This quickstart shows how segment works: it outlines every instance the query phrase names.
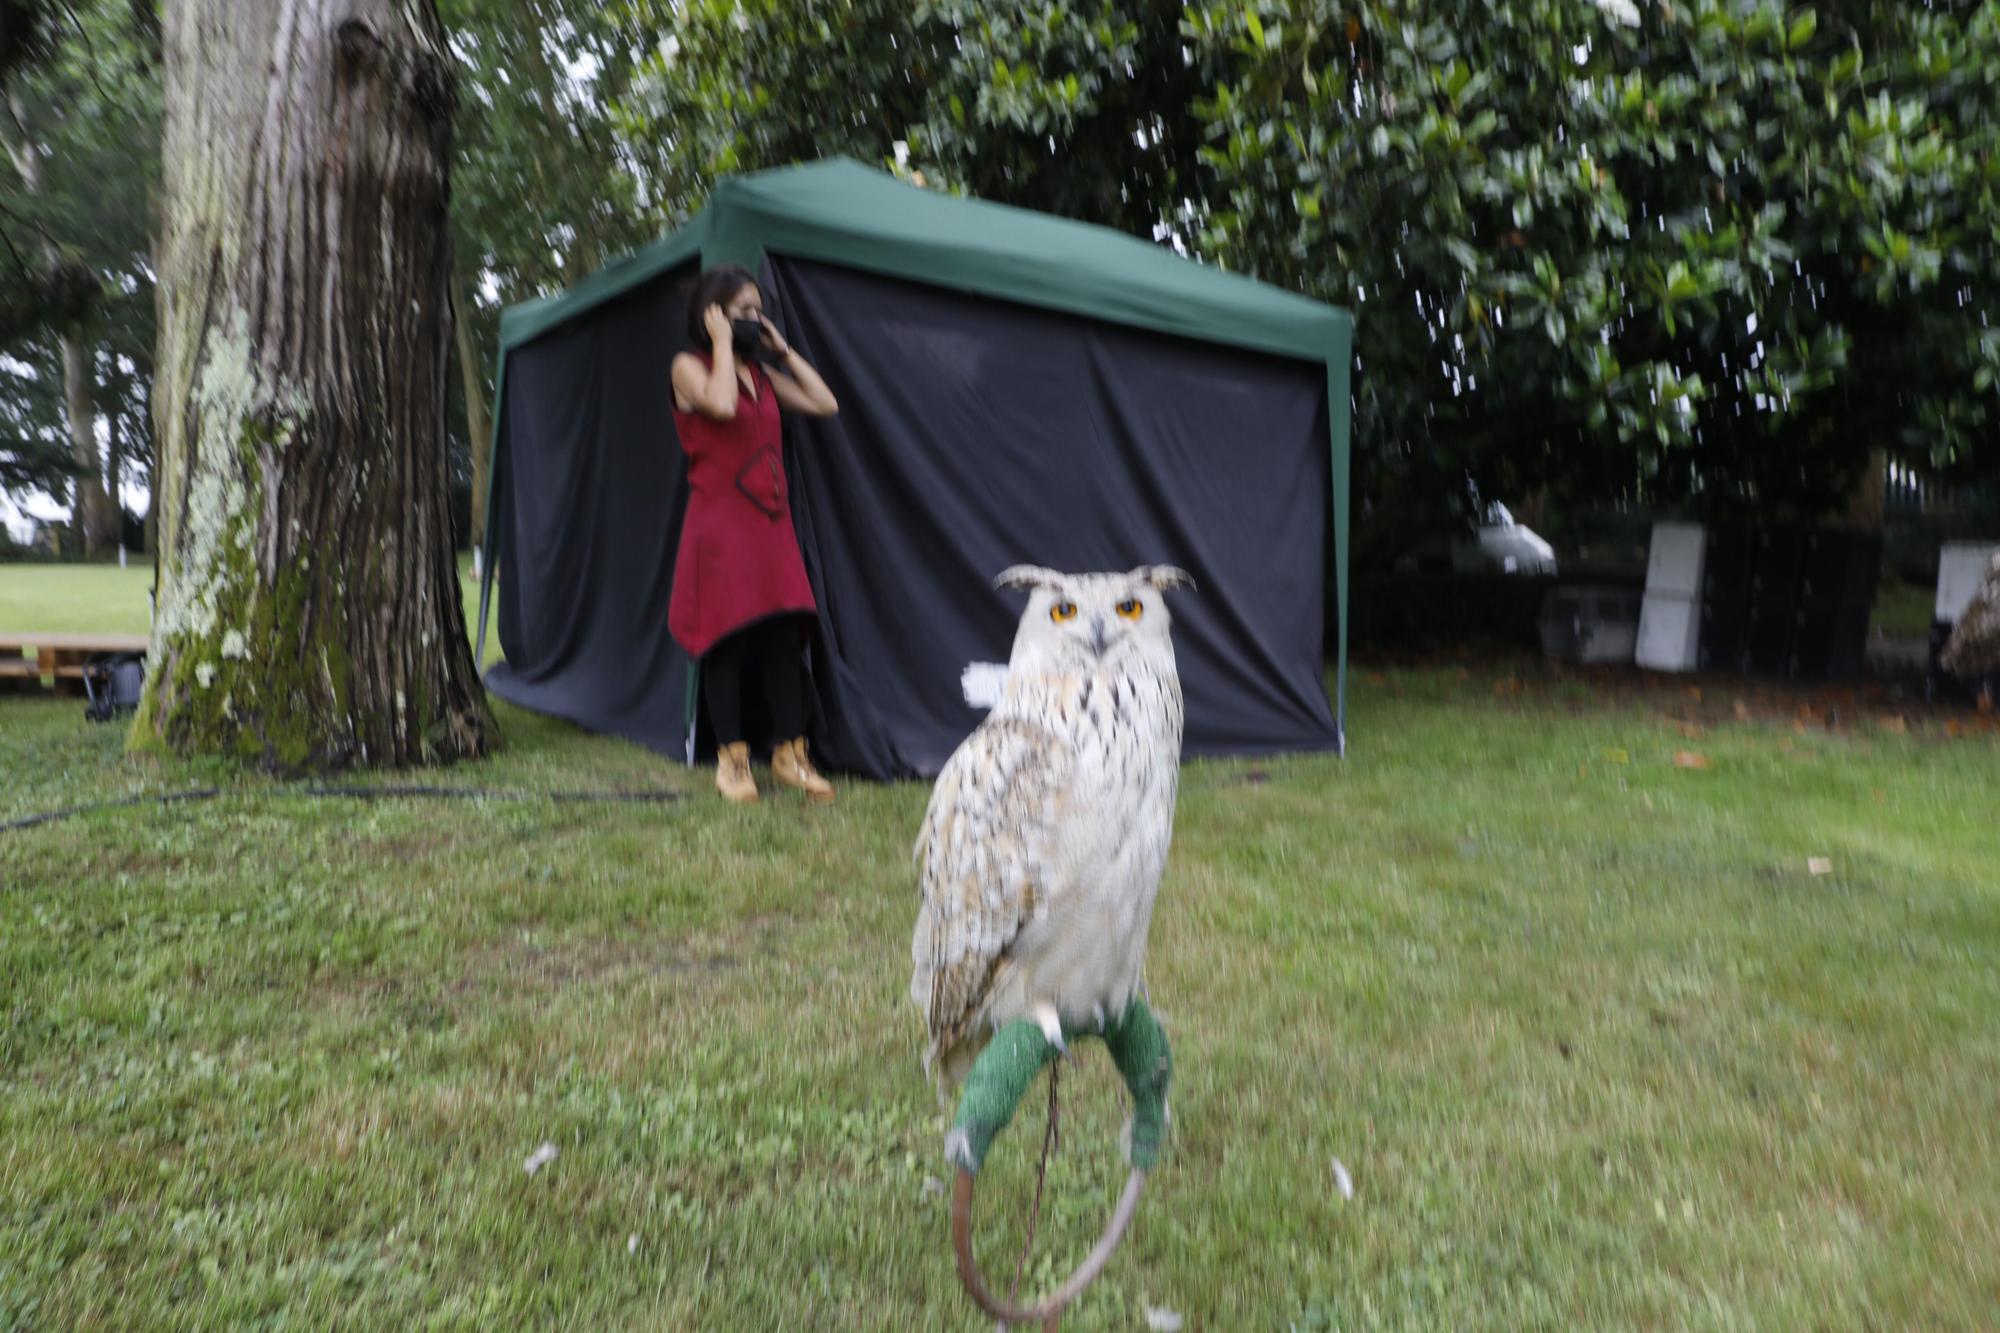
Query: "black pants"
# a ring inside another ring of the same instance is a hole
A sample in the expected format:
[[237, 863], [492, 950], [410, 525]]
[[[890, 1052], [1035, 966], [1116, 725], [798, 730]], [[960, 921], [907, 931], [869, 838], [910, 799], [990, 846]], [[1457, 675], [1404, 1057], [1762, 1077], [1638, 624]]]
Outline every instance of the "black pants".
[[774, 740], [783, 741], [803, 735], [806, 703], [801, 663], [808, 623], [802, 616], [781, 615], [750, 625], [717, 642], [701, 660], [702, 687], [717, 747], [744, 741], [743, 700], [744, 679], [753, 663], [760, 664]]

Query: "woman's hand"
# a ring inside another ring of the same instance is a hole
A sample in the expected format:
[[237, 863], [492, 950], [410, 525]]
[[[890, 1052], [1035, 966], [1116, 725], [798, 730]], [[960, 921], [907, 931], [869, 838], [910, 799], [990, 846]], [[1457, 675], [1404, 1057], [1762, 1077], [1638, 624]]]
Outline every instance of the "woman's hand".
[[720, 304], [711, 304], [705, 309], [703, 317], [704, 327], [710, 339], [713, 348], [717, 353], [732, 346], [732, 334], [731, 321]]
[[760, 311], [758, 317], [763, 329], [763, 340], [766, 347], [771, 353], [781, 360], [790, 356], [792, 350], [769, 318]]
[[833, 416], [839, 411], [837, 399], [813, 367], [790, 347], [772, 323], [760, 313], [759, 317], [763, 325], [765, 346], [777, 357], [780, 365], [770, 379], [778, 403], [785, 410], [818, 417]]
[[713, 419], [728, 421], [734, 418], [739, 389], [731, 323], [720, 304], [711, 304], [703, 311], [703, 327], [711, 342], [712, 354], [706, 366], [696, 354], [686, 352], [674, 357], [671, 369], [675, 406], [682, 410], [698, 412]]

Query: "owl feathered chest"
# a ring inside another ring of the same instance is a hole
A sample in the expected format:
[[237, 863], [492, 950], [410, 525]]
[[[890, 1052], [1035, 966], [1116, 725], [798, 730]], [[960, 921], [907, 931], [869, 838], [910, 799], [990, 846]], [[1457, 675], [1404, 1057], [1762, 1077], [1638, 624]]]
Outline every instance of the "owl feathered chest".
[[1127, 668], [1117, 672], [1028, 674], [1012, 682], [997, 714], [1032, 723], [1065, 740], [1072, 749], [1072, 798], [1077, 807], [1104, 817], [1171, 819], [1184, 726], [1184, 706], [1179, 679], [1170, 672]]

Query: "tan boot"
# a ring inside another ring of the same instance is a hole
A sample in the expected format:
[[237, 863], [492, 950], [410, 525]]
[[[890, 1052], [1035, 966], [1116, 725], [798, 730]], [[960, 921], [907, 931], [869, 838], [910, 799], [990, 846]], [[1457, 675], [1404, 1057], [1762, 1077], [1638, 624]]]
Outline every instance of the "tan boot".
[[807, 755], [806, 741], [803, 736], [780, 744], [773, 753], [772, 774], [777, 783], [800, 790], [809, 801], [821, 804], [831, 803], [836, 795], [833, 786], [814, 769]]
[[722, 746], [717, 755], [716, 786], [723, 798], [734, 803], [756, 803], [760, 798], [750, 767], [747, 744], [739, 742]]

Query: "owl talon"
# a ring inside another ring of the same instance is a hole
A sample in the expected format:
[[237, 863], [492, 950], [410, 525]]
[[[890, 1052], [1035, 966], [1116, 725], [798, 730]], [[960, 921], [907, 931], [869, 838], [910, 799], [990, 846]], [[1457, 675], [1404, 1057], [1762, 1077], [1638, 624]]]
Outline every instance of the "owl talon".
[[1060, 1053], [1066, 1053], [1067, 1048], [1063, 1036], [1060, 1016], [1053, 1006], [1045, 1004], [1034, 1006], [1030, 1013], [1048, 1043]]

